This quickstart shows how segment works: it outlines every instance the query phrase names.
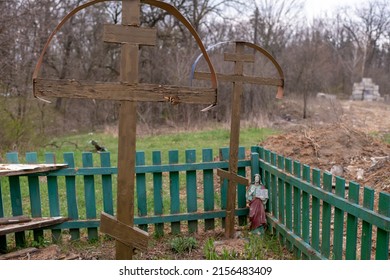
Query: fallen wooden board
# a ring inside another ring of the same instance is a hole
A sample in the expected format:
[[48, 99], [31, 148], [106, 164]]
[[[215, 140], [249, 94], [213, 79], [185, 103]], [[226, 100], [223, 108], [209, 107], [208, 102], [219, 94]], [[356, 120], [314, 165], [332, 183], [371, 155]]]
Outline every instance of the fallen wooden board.
[[26, 248], [13, 252], [2, 255], [0, 255], [0, 260], [5, 260], [10, 259], [24, 255], [26, 255], [34, 252], [38, 250], [38, 249], [34, 247], [29, 247], [31, 248]]
[[28, 222], [32, 220], [32, 219], [26, 216], [14, 216], [12, 217], [0, 218], [0, 226], [5, 225], [21, 223]]
[[0, 164], [0, 176], [11, 176], [28, 174], [45, 172], [52, 171], [60, 169], [65, 168], [69, 165], [65, 164]]
[[62, 223], [68, 220], [68, 218], [60, 217], [49, 217], [47, 218], [34, 218], [29, 222], [15, 224], [3, 225], [0, 226], [0, 236], [5, 235], [10, 233], [19, 232], [27, 230], [42, 228], [53, 225]]

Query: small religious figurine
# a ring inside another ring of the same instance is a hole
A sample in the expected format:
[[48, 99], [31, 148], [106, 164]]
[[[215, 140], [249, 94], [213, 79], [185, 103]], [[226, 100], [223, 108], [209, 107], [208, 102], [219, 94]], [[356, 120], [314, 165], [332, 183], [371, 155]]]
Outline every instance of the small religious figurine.
[[268, 200], [268, 191], [265, 186], [261, 184], [261, 177], [259, 174], [255, 174], [254, 179], [254, 184], [251, 184], [248, 189], [246, 194], [246, 198], [248, 202], [248, 205], [250, 209], [249, 214], [249, 219], [251, 223], [250, 225], [250, 229], [252, 232], [261, 234], [264, 233], [267, 224], [265, 211], [266, 207], [266, 204]]

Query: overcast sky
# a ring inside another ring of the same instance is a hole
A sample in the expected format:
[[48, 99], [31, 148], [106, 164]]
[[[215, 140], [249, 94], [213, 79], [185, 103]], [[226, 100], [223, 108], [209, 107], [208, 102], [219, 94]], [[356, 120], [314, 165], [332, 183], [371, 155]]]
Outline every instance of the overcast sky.
[[349, 6], [354, 8], [358, 4], [363, 2], [365, 0], [306, 0], [306, 11], [308, 15], [308, 17], [312, 17], [318, 15], [320, 15], [326, 12], [329, 14], [333, 13], [337, 7], [344, 6]]

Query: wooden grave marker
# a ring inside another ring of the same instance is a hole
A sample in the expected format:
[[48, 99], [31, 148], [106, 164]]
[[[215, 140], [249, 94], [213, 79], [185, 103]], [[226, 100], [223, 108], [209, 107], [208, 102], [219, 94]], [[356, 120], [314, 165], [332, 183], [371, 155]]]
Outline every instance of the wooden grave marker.
[[[217, 99], [217, 82], [215, 72], [205, 49], [196, 31], [186, 19], [180, 14], [178, 10], [169, 4], [153, 0], [122, 0], [122, 25], [105, 25], [103, 39], [107, 42], [121, 44], [120, 83], [96, 83], [73, 80], [51, 80], [38, 78], [39, 71], [43, 60], [43, 56], [55, 34], [69, 18], [81, 10], [96, 3], [108, 1], [109, 0], [94, 0], [78, 7], [68, 14], [60, 23], [50, 36], [41, 54], [33, 75], [34, 96], [42, 99], [43, 97], [86, 98], [116, 100], [121, 102], [119, 117], [118, 153], [117, 200], [117, 214], [116, 218], [105, 213], [101, 214], [101, 231], [113, 236], [116, 240], [116, 259], [132, 259], [134, 248], [145, 250], [147, 246], [148, 233], [134, 227], [134, 198], [135, 176], [136, 132], [136, 101], [143, 101], [199, 104], [211, 104], [204, 111], [215, 106]], [[156, 33], [155, 29], [140, 27], [140, 3], [149, 4], [162, 9], [173, 15], [187, 27], [197, 42], [208, 63], [210, 71], [211, 88], [198, 88], [167, 85], [138, 84], [139, 47], [144, 46], [154, 46], [156, 41]]]
[[[220, 169], [217, 170], [217, 175], [228, 180], [227, 203], [226, 208], [225, 231], [225, 238], [234, 238], [234, 224], [236, 197], [236, 190], [237, 184], [249, 185], [249, 180], [241, 176], [237, 175], [238, 169], [238, 154], [239, 146], [240, 124], [240, 119], [241, 97], [243, 93], [243, 84], [246, 83], [261, 85], [269, 85], [278, 86], [277, 98], [283, 98], [284, 75], [281, 68], [274, 58], [266, 51], [257, 45], [250, 43], [237, 41], [235, 44], [235, 53], [224, 53], [224, 61], [230, 61], [235, 63], [234, 71], [234, 75], [217, 74], [218, 81], [233, 82], [233, 94], [231, 104], [231, 124], [230, 139], [229, 162], [229, 170], [227, 171]], [[248, 47], [260, 52], [273, 62], [281, 78], [269, 78], [244, 76], [244, 62], [255, 63], [255, 58], [254, 54], [250, 54], [244, 53], [245, 47]], [[209, 73], [201, 72], [194, 72], [194, 78], [201, 80], [205, 79]]]

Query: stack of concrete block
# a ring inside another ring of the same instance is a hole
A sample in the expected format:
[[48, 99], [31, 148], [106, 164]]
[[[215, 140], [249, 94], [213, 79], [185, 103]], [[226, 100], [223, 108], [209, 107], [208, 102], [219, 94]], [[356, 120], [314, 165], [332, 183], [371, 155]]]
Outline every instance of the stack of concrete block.
[[354, 100], [377, 101], [382, 101], [383, 99], [380, 95], [379, 90], [379, 86], [373, 83], [371, 78], [363, 78], [361, 83], [354, 83], [352, 93], [351, 99]]

